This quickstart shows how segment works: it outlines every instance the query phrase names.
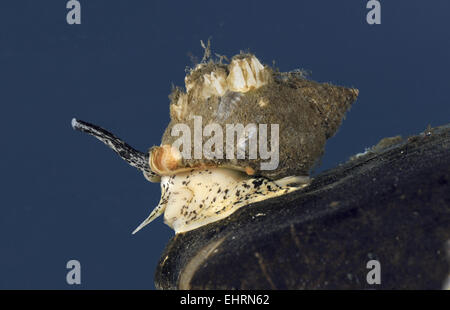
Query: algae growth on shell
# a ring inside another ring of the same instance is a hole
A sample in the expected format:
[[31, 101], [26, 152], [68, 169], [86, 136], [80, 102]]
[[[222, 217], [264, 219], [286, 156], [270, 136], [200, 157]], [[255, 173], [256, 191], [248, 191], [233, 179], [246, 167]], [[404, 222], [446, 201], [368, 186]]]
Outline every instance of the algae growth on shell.
[[[348, 110], [357, 97], [359, 90], [310, 81], [296, 71], [284, 73], [261, 63], [254, 54], [240, 53], [232, 58], [227, 64], [204, 57], [203, 61], [188, 72], [185, 78], [185, 89], [176, 87], [170, 95], [170, 112], [171, 120], [164, 133], [160, 144], [151, 148], [148, 153], [139, 152], [115, 136], [100, 127], [73, 119], [72, 128], [91, 134], [109, 146], [131, 165], [141, 170], [149, 181], [161, 183], [161, 200], [149, 216], [134, 232], [142, 228], [160, 215], [164, 214], [164, 221], [178, 233], [190, 230], [227, 217], [238, 209], [255, 202], [286, 194], [307, 185], [309, 172], [323, 153], [326, 140], [335, 134]], [[193, 128], [199, 125], [202, 133], [211, 123], [219, 129], [231, 124], [241, 124], [246, 130], [235, 138], [230, 156], [219, 156], [215, 144], [208, 154], [200, 157], [184, 155], [195, 153], [199, 138], [202, 145], [209, 142], [212, 131], [200, 136], [190, 135], [188, 147], [177, 145], [180, 133], [174, 135], [174, 130], [181, 125], [185, 128]], [[249, 144], [262, 135], [256, 129], [263, 124], [271, 130], [265, 136], [267, 145], [276, 150], [277, 161], [275, 166], [263, 168], [267, 158], [251, 156]], [[205, 54], [210, 55], [209, 45]], [[276, 124], [277, 133], [271, 126]]]

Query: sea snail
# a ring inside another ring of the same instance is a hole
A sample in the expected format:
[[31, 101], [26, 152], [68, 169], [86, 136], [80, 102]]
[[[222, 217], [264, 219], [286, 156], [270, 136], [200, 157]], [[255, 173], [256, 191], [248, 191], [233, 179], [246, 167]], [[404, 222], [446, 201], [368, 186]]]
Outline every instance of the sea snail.
[[[107, 131], [97, 126], [76, 119], [72, 119], [72, 128], [92, 135], [106, 144], [131, 165], [139, 169], [150, 182], [161, 182], [161, 200], [145, 221], [134, 230], [133, 234], [164, 213], [164, 221], [178, 233], [191, 230], [227, 217], [241, 207], [255, 202], [289, 193], [307, 185], [309, 172], [323, 152], [326, 140], [335, 134], [347, 111], [358, 96], [358, 90], [311, 81], [298, 71], [282, 73], [260, 62], [253, 54], [241, 53], [232, 58], [227, 64], [205, 57], [202, 62], [189, 71], [185, 79], [185, 90], [176, 87], [169, 96], [171, 120], [163, 135], [160, 146], [153, 146], [147, 154], [138, 151]], [[236, 131], [230, 130], [230, 144], [220, 146], [221, 140], [232, 126]], [[266, 149], [251, 148], [255, 142], [264, 145]], [[274, 163], [268, 164], [268, 153], [276, 157]], [[241, 124], [244, 130], [239, 132], [236, 124]], [[181, 132], [186, 143], [180, 145]], [[183, 130], [195, 128], [189, 134]], [[211, 55], [206, 48], [205, 55]]]

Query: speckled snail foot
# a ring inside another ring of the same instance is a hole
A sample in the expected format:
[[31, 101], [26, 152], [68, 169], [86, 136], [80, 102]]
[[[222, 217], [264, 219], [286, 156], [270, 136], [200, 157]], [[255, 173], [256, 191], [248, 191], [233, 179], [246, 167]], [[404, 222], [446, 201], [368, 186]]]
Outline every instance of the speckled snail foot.
[[[310, 81], [297, 72], [281, 73], [260, 62], [254, 55], [241, 53], [233, 57], [228, 64], [206, 58], [185, 76], [185, 90], [176, 87], [169, 96], [171, 120], [163, 135], [161, 145], [151, 147], [148, 153], [139, 152], [109, 132], [97, 126], [76, 119], [72, 119], [72, 128], [92, 135], [106, 144], [131, 165], [141, 170], [149, 181], [161, 183], [161, 200], [146, 220], [134, 230], [133, 234], [164, 213], [164, 221], [178, 233], [191, 230], [227, 217], [241, 207], [259, 201], [286, 194], [308, 185], [309, 181], [309, 172], [323, 153], [326, 140], [335, 134], [348, 110], [357, 97], [359, 90]], [[225, 151], [217, 142], [226, 138], [218, 134], [221, 128], [232, 136], [232, 143], [226, 145]], [[264, 156], [261, 147], [264, 142], [266, 147], [270, 145], [271, 158]], [[253, 142], [259, 143], [259, 157], [251, 147]], [[186, 142], [180, 149], [179, 140], [182, 132]], [[179, 129], [194, 129], [193, 135]], [[237, 124], [242, 124], [243, 131], [239, 132]], [[195, 128], [200, 128], [200, 135], [196, 133]]]

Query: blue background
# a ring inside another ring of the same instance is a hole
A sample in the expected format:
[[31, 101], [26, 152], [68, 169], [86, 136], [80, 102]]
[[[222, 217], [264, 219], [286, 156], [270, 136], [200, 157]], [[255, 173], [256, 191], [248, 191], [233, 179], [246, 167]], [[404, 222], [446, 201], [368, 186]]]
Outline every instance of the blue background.
[[[134, 236], [130, 233], [149, 213], [159, 200], [159, 185], [147, 182], [137, 170], [131, 168], [98, 141], [72, 130], [70, 123], [72, 116], [95, 123], [110, 130], [141, 151], [158, 143], [169, 120], [169, 94], [172, 84], [183, 86], [185, 67], [192, 65], [189, 54], [201, 58], [204, 53], [198, 41], [211, 37], [213, 52], [230, 56], [247, 49], [255, 53], [262, 62], [271, 64], [273, 59], [282, 71], [300, 68], [312, 71], [311, 79], [359, 88], [360, 96], [337, 135], [329, 140], [320, 171], [335, 166], [387, 136], [415, 134], [424, 130], [428, 124], [435, 126], [448, 123], [450, 112], [448, 100], [450, 61], [450, 2], [445, 0], [425, 1], [382, 1], [382, 25], [366, 24], [366, 1], [129, 1], [81, 0], [82, 25], [66, 24], [66, 1], [36, 0], [0, 1], [0, 76], [1, 134], [0, 267], [0, 289], [139, 289], [154, 288], [153, 277], [159, 256], [173, 232], [159, 219]], [[77, 258], [82, 264], [82, 284], [76, 287], [66, 284], [66, 261]]]

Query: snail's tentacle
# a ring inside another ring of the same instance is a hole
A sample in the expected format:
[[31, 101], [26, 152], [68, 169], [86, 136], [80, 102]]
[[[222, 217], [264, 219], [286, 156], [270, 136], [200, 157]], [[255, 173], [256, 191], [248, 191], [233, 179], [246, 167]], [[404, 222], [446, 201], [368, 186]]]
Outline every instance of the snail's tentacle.
[[154, 208], [150, 214], [132, 233], [132, 235], [136, 233], [154, 220], [165, 212], [171, 193], [168, 189], [169, 189], [170, 181], [171, 183], [174, 177], [174, 176], [170, 177], [167, 177], [161, 181], [161, 198], [159, 204]]
[[149, 162], [149, 155], [139, 151], [135, 149], [111, 133], [104, 129], [98, 126], [73, 118], [71, 122], [73, 129], [90, 134], [111, 148], [115, 152], [124, 160], [132, 166], [142, 171], [147, 179], [152, 180], [158, 180], [159, 176], [150, 169]]
[[136, 233], [154, 220], [158, 217], [163, 214], [166, 208], [166, 205], [164, 204], [160, 204], [156, 207], [155, 207], [149, 216], [132, 232], [132, 234], [136, 234]]

